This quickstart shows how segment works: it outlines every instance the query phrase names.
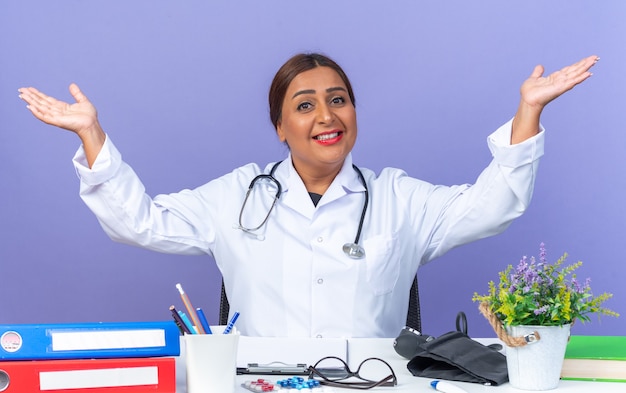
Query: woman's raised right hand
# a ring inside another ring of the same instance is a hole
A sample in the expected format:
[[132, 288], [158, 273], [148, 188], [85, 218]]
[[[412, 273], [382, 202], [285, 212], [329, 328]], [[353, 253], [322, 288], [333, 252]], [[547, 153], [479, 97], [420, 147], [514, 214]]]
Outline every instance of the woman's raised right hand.
[[98, 120], [96, 108], [81, 91], [77, 85], [73, 83], [69, 86], [69, 90], [76, 102], [71, 104], [58, 100], [43, 93], [32, 87], [22, 88], [18, 89], [19, 97], [27, 103], [27, 107], [36, 118], [48, 124], [62, 128], [76, 133], [82, 141], [90, 168], [95, 160], [106, 138], [105, 134], [100, 125]]
[[98, 122], [96, 108], [81, 91], [77, 85], [73, 83], [69, 86], [69, 91], [76, 101], [73, 105], [56, 99], [45, 94], [32, 87], [22, 88], [18, 89], [19, 97], [27, 103], [27, 107], [36, 118], [48, 124], [56, 126], [76, 133], [80, 135], [83, 131], [94, 127]]

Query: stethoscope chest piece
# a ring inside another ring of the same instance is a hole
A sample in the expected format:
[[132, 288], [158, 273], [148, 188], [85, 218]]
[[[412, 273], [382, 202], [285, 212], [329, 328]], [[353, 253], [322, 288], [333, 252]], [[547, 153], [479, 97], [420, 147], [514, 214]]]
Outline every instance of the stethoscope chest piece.
[[365, 257], [365, 252], [364, 248], [356, 243], [347, 243], [343, 245], [343, 250], [345, 254], [354, 259], [361, 259]]

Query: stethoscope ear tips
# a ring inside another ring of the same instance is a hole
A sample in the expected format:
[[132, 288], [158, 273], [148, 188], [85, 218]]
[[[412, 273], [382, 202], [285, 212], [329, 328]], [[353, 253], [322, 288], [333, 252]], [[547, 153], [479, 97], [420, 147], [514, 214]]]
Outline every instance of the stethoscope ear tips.
[[360, 259], [364, 257], [365, 256], [365, 252], [364, 248], [359, 245], [355, 243], [346, 243], [343, 247], [343, 252], [351, 258], [356, 259]]

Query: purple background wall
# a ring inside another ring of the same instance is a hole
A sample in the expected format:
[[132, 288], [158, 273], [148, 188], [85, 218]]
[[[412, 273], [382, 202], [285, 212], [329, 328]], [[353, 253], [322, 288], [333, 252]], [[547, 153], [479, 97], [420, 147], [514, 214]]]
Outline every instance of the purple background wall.
[[[372, 1], [185, 1], [141, 0], [122, 2], [97, 0], [87, 1], [3, 0], [0, 4], [0, 270], [0, 323], [17, 323], [167, 319], [169, 304], [182, 305], [174, 285], [181, 282], [196, 305], [205, 308], [212, 323], [217, 320], [220, 278], [211, 258], [165, 255], [111, 242], [78, 197], [78, 183], [70, 160], [80, 141], [74, 135], [37, 122], [17, 97], [16, 88], [30, 85], [69, 101], [68, 84], [75, 80], [99, 109], [101, 123], [153, 194], [194, 187], [249, 161], [262, 163], [283, 158], [287, 150], [278, 142], [267, 115], [267, 89], [275, 71], [290, 56], [301, 51], [321, 51], [335, 58], [348, 71], [356, 90], [360, 135], [354, 154], [356, 164], [378, 170], [386, 166], [401, 167], [415, 177], [442, 184], [472, 182], [490, 158], [485, 139], [490, 132], [513, 116], [519, 99], [519, 86], [538, 62], [551, 72], [592, 53], [601, 56], [591, 79], [549, 106], [542, 119], [547, 131], [547, 153], [542, 162], [532, 206], [505, 234], [459, 248], [420, 270], [420, 281], [424, 332], [437, 335], [452, 329], [457, 310], [467, 311], [472, 336], [492, 336], [493, 332], [470, 299], [475, 291], [486, 292], [487, 282], [508, 264], [516, 264], [523, 254], [537, 255], [539, 242], [546, 242], [550, 261], [567, 251], [572, 261], [585, 261], [578, 277], [592, 276], [595, 292], [611, 291], [615, 296], [607, 305], [625, 314], [626, 287], [624, 283], [626, 250], [624, 153], [626, 146], [624, 107], [626, 102], [626, 2], [616, 1]], [[626, 334], [626, 315], [574, 326], [575, 334]]]

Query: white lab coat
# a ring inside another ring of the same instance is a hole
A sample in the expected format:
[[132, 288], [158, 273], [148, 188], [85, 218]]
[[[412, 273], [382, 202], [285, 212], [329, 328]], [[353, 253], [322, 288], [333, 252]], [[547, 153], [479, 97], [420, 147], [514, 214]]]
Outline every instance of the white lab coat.
[[[315, 208], [289, 157], [277, 167], [274, 177], [282, 184], [283, 193], [265, 225], [254, 236], [238, 228], [238, 219], [246, 191], [252, 179], [258, 174], [269, 173], [272, 163], [263, 168], [255, 164], [248, 164], [195, 189], [150, 198], [135, 173], [122, 159], [109, 137], [90, 170], [81, 147], [73, 159], [81, 182], [81, 197], [97, 217], [107, 234], [114, 240], [162, 252], [184, 254], [207, 254], [213, 256], [223, 276], [231, 308], [241, 312], [237, 325], [242, 334], [257, 336], [349, 337], [395, 337], [405, 324], [409, 289], [418, 267], [459, 245], [501, 232], [527, 208], [531, 198], [539, 159], [543, 154], [544, 132], [518, 145], [510, 145], [510, 121], [487, 138], [494, 159], [473, 185], [437, 186], [409, 177], [399, 169], [386, 168], [379, 175], [361, 167], [368, 186], [370, 199], [360, 241], [366, 252], [365, 259], [350, 259], [342, 250], [343, 245], [354, 240], [364, 201], [364, 188], [352, 166], [352, 156], [348, 156], [341, 171]], [[243, 219], [260, 223], [268, 210], [253, 198], [248, 203]]]

